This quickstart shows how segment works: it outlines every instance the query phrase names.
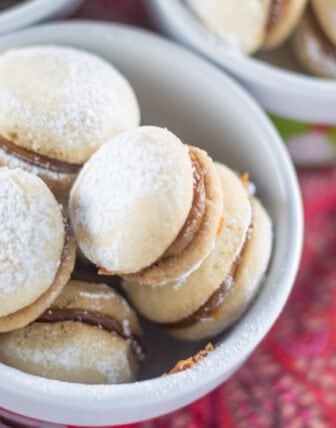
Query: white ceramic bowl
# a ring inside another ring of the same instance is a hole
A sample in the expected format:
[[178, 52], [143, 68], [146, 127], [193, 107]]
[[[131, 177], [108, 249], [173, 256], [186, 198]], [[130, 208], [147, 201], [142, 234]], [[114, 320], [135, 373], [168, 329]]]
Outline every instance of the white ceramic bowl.
[[149, 0], [148, 3], [155, 18], [162, 30], [173, 38], [194, 49], [219, 65], [224, 68], [243, 83], [262, 105], [268, 111], [282, 116], [306, 122], [332, 124], [336, 124], [336, 80], [324, 79], [306, 75], [300, 71], [287, 46], [268, 55], [263, 55], [259, 58], [245, 56], [230, 48], [220, 39], [205, 29], [189, 10], [182, 0]]
[[189, 356], [201, 347], [204, 343], [188, 344], [177, 342], [165, 335], [156, 327], [148, 327], [145, 344], [149, 354], [143, 376], [150, 379], [131, 384], [90, 386], [49, 380], [30, 375], [0, 364], [0, 407], [27, 416], [47, 421], [77, 425], [106, 425], [126, 423], [153, 417], [172, 411], [193, 401], [210, 391], [230, 376], [245, 360], [269, 330], [283, 308], [292, 286], [299, 262], [302, 240], [302, 209], [296, 176], [284, 145], [268, 119], [251, 97], [232, 80], [204, 60], [182, 48], [151, 33], [125, 26], [77, 22], [42, 26], [0, 38], [0, 51], [19, 46], [46, 43], [69, 45], [90, 50], [112, 62], [131, 82], [139, 98], [142, 114], [142, 123], [166, 126], [188, 143], [201, 146], [217, 159], [240, 171], [249, 171], [257, 187], [259, 196], [269, 211], [274, 223], [275, 240], [272, 261], [262, 290], [249, 310], [231, 330], [216, 340], [216, 349], [196, 367], [173, 376], [159, 377], [162, 373], [172, 367], [178, 359]]
[[26, 0], [26, 1], [10, 8], [0, 11], [0, 34], [12, 32], [48, 19], [63, 17], [72, 13], [81, 4], [83, 0]]

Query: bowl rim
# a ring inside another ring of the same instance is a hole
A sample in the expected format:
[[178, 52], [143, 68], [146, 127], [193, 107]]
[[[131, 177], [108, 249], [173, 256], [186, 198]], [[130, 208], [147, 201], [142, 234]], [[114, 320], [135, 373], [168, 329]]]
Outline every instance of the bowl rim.
[[63, 9], [71, 5], [78, 5], [84, 0], [59, 0], [55, 1], [51, 0], [26, 0], [24, 3], [13, 6], [0, 12], [0, 34], [4, 34], [21, 28], [33, 24], [57, 13]]
[[[197, 55], [160, 36], [145, 30], [125, 25], [81, 20], [74, 22], [56, 23], [39, 26], [1, 37], [0, 49], [8, 43], [11, 47], [16, 41], [25, 40], [25, 35], [38, 34], [43, 44], [43, 34], [56, 34], [65, 31], [101, 35], [101, 40], [110, 32], [113, 40], [123, 37], [131, 40], [135, 37], [148, 48], [165, 49], [166, 53], [177, 60], [188, 62], [188, 67], [199, 67], [204, 71], [204, 75], [218, 80], [221, 86], [231, 95], [239, 98], [247, 114], [254, 118], [256, 127], [263, 131], [265, 141], [271, 139], [274, 143], [265, 147], [277, 160], [287, 198], [289, 228], [287, 237], [291, 239], [291, 245], [287, 252], [286, 272], [282, 272], [279, 278], [279, 283], [272, 298], [277, 300], [277, 305], [274, 310], [261, 314], [265, 302], [269, 303], [262, 290], [256, 301], [235, 328], [235, 334], [230, 336], [201, 362], [189, 370], [172, 375], [128, 384], [116, 385], [87, 385], [64, 382], [37, 377], [7, 366], [0, 364], [1, 383], [0, 387], [1, 397], [17, 397], [9, 406], [6, 402], [5, 407], [11, 411], [52, 422], [92, 425], [98, 426], [97, 421], [103, 426], [111, 422], [100, 412], [124, 409], [128, 414], [128, 420], [122, 419], [122, 423], [137, 421], [129, 410], [130, 404], [137, 409], [150, 406], [153, 410], [149, 417], [154, 417], [163, 413], [161, 404], [173, 397], [180, 404], [166, 409], [167, 412], [187, 404], [194, 399], [188, 401], [185, 397], [191, 395], [199, 397], [210, 390], [206, 387], [212, 382], [212, 388], [223, 381], [224, 373], [232, 373], [252, 352], [272, 326], [283, 308], [293, 285], [301, 255], [303, 232], [303, 219], [301, 198], [297, 178], [288, 154], [279, 135], [263, 111], [246, 91], [231, 78]], [[249, 320], [258, 316], [262, 317], [262, 323], [255, 328], [254, 335], [250, 338]], [[229, 353], [225, 348], [236, 349], [239, 354], [239, 365], [235, 354]], [[39, 400], [38, 410], [32, 405], [37, 396]], [[52, 413], [49, 406], [53, 407]]]

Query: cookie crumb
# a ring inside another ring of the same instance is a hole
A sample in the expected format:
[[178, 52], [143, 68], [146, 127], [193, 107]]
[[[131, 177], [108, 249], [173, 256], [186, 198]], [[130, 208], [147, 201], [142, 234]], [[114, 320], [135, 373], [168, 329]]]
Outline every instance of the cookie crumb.
[[214, 346], [210, 343], [208, 343], [205, 348], [201, 350], [193, 356], [190, 357], [184, 360], [180, 360], [168, 373], [168, 375], [180, 372], [188, 369], [191, 368], [205, 358], [208, 354], [214, 350]]

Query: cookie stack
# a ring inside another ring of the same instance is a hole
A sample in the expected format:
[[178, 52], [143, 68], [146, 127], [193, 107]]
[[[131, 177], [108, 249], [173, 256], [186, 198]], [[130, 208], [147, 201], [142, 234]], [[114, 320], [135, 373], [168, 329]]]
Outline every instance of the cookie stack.
[[[141, 342], [142, 332], [135, 310], [180, 340], [199, 340], [217, 335], [238, 319], [256, 294], [268, 264], [272, 243], [271, 222], [265, 210], [255, 196], [247, 174], [241, 177], [224, 165], [214, 163], [207, 153], [196, 147], [185, 144], [171, 132], [158, 126], [139, 126], [140, 117], [137, 100], [129, 83], [109, 64], [91, 54], [67, 48], [49, 46], [20, 49], [0, 55], [0, 163], [0, 279], [0, 362], [36, 375], [73, 382], [92, 383], [117, 383], [135, 381], [144, 355]], [[74, 281], [75, 257], [83, 259], [95, 269], [97, 281], [92, 282], [84, 269], [75, 273], [86, 281]], [[109, 285], [101, 283], [98, 275], [103, 275], [106, 282], [112, 277], [120, 277], [121, 292], [133, 303], [134, 311], [125, 298]]]
[[138, 365], [137, 360], [141, 355], [141, 347], [138, 340], [142, 333], [134, 312], [123, 298], [106, 285], [69, 281], [74, 268], [76, 253], [76, 244], [62, 209], [49, 189], [41, 179], [20, 169], [0, 168], [0, 333], [0, 361], [25, 371], [47, 377], [75, 382], [96, 383], [121, 382], [135, 380]]
[[141, 331], [136, 315], [123, 298], [106, 285], [69, 281], [74, 268], [76, 256], [76, 243], [66, 215], [69, 192], [81, 167], [98, 148], [116, 135], [139, 124], [140, 117], [138, 104], [133, 90], [126, 79], [110, 64], [90, 53], [64, 47], [40, 46], [9, 51], [0, 56], [0, 169], [0, 333], [0, 361], [33, 374], [74, 382], [97, 383], [115, 383], [135, 380], [141, 352], [139, 341]]
[[271, 252], [272, 234], [270, 219], [259, 201], [250, 194], [247, 186], [247, 182], [238, 177], [234, 172], [224, 165], [216, 164], [216, 170], [222, 190], [223, 205], [221, 226], [213, 243], [213, 248], [206, 258], [192, 271], [188, 271], [187, 275], [175, 278], [163, 284], [152, 284], [136, 283], [133, 278], [127, 278], [123, 285], [131, 301], [136, 308], [149, 319], [160, 324], [175, 337], [186, 340], [195, 340], [212, 337], [225, 329], [238, 319], [254, 296], [258, 289], [267, 266]]
[[224, 165], [215, 165], [206, 153], [199, 149], [186, 146], [172, 133], [162, 128], [145, 126], [137, 128], [122, 134], [103, 146], [84, 166], [71, 192], [69, 210], [77, 241], [84, 255], [96, 265], [102, 275], [122, 275], [124, 288], [133, 305], [150, 320], [159, 323], [175, 336], [184, 339], [196, 340], [217, 334], [237, 319], [253, 296], [266, 269], [271, 251], [272, 232], [268, 216], [258, 201], [250, 195], [247, 177], [242, 179]]

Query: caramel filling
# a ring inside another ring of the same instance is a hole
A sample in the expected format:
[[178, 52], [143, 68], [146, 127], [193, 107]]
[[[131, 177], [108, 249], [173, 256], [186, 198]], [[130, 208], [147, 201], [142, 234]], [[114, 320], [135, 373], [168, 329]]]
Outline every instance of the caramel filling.
[[194, 325], [201, 320], [208, 319], [216, 319], [217, 315], [216, 313], [222, 304], [226, 294], [230, 291], [232, 284], [234, 278], [239, 267], [241, 259], [245, 249], [246, 244], [248, 240], [248, 236], [252, 229], [252, 223], [249, 228], [246, 238], [240, 253], [234, 261], [229, 274], [224, 280], [219, 287], [203, 305], [196, 311], [189, 316], [185, 318], [180, 321], [173, 323], [168, 323], [164, 324], [165, 327], [172, 328], [182, 328], [189, 327]]
[[314, 34], [319, 41], [320, 42], [320, 46], [324, 53], [329, 57], [335, 60], [336, 58], [336, 47], [328, 37], [325, 32], [324, 32], [322, 27], [318, 21], [314, 12], [311, 6], [308, 6], [308, 8], [307, 12], [309, 16], [310, 21], [312, 30]]
[[271, 6], [270, 7], [270, 11], [266, 27], [267, 32], [271, 30], [273, 26], [274, 26], [278, 23], [280, 19], [284, 17], [288, 4], [289, 0], [272, 0]]
[[97, 312], [82, 309], [50, 308], [41, 315], [37, 320], [37, 322], [55, 323], [69, 321], [78, 322], [103, 329], [110, 333], [114, 333], [126, 340], [129, 340], [135, 355], [139, 355], [140, 350], [142, 354], [142, 345], [137, 337], [128, 332], [124, 331], [120, 323], [111, 317], [97, 313]]
[[196, 156], [190, 151], [190, 157], [192, 162], [194, 173], [194, 177], [193, 198], [192, 205], [187, 218], [179, 233], [173, 242], [164, 253], [160, 259], [177, 256], [191, 243], [195, 235], [199, 229], [205, 212], [206, 200], [206, 196], [204, 180], [204, 172], [197, 160]]
[[[229, 290], [229, 281], [225, 279], [219, 287], [205, 303], [195, 312], [189, 316], [177, 322], [164, 324], [165, 327], [172, 328], [176, 329], [189, 327], [194, 325], [201, 320], [212, 318], [212, 319], [216, 318], [216, 311], [221, 305], [226, 294]], [[228, 276], [231, 278], [231, 275]], [[236, 264], [239, 265], [239, 263]]]
[[18, 146], [0, 135], [0, 149], [30, 164], [47, 170], [51, 170], [59, 173], [72, 174], [77, 174], [82, 166], [78, 164], [72, 164], [54, 159], [35, 153], [24, 148]]

